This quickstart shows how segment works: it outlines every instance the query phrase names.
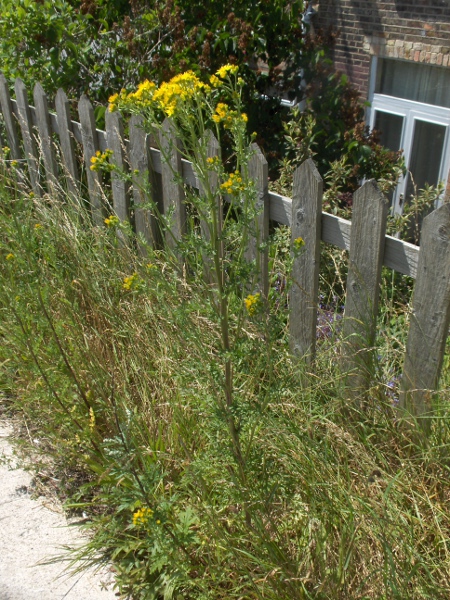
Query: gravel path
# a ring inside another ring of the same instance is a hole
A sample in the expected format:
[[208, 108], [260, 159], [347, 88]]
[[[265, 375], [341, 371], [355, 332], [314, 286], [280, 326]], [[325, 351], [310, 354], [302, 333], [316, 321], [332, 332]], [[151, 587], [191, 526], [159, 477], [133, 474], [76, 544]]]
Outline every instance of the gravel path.
[[108, 571], [95, 574], [91, 570], [71, 577], [64, 573], [64, 563], [40, 564], [53, 556], [60, 555], [64, 545], [75, 545], [80, 539], [79, 533], [73, 528], [67, 527], [67, 522], [60, 508], [56, 507], [52, 510], [45, 505], [45, 498], [31, 499], [30, 494], [31, 475], [17, 468], [8, 439], [12, 432], [6, 421], [0, 421], [0, 600], [118, 600], [112, 589], [112, 574]]

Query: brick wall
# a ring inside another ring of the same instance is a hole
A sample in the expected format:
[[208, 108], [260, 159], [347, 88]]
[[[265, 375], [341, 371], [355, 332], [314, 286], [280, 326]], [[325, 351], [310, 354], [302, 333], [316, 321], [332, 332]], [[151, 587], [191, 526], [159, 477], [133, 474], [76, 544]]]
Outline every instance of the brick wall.
[[333, 53], [336, 69], [348, 74], [352, 82], [356, 84], [365, 98], [368, 94], [368, 88], [371, 56], [392, 57], [446, 66], [450, 66], [450, 0], [397, 0], [387, 1], [365, 0], [321, 0], [316, 24], [325, 27], [332, 25], [340, 31]]

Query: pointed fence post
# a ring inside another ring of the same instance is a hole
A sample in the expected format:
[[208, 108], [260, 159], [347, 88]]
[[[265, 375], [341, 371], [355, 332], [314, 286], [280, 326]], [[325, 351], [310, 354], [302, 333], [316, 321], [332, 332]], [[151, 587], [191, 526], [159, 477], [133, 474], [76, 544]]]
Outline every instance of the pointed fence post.
[[[421, 242], [416, 280], [414, 290], [412, 311], [403, 370], [402, 389], [400, 396], [400, 407], [416, 417], [430, 415], [432, 408], [432, 393], [437, 387], [441, 371], [450, 321], [450, 204], [444, 204], [426, 217], [423, 222], [421, 234]], [[423, 419], [420, 424], [424, 430], [430, 430], [430, 419]]]
[[72, 122], [70, 113], [69, 102], [65, 93], [61, 88], [56, 93], [55, 103], [59, 133], [59, 137], [66, 181], [69, 194], [74, 201], [78, 201], [80, 194], [80, 183], [76, 149], [72, 129]]
[[[205, 207], [207, 218], [200, 216], [200, 224], [202, 237], [209, 245], [214, 235], [217, 243], [220, 245], [218, 254], [221, 261], [223, 257], [223, 243], [219, 241], [222, 232], [223, 218], [223, 208], [222, 197], [218, 191], [219, 185], [219, 180], [217, 172], [212, 169], [207, 172], [205, 179], [199, 178], [199, 190], [200, 196], [209, 202], [209, 206]], [[204, 140], [199, 140], [199, 146], [206, 146], [206, 157], [214, 159], [219, 157], [220, 153], [220, 147], [218, 142], [212, 131], [207, 129]], [[213, 272], [214, 266], [211, 256], [204, 252], [203, 257], [205, 280], [210, 283], [214, 281]]]
[[[289, 319], [290, 346], [293, 354], [298, 357], [302, 357], [308, 363], [312, 362], [315, 354], [316, 340], [318, 296], [320, 257], [321, 223], [323, 187], [323, 181], [312, 159], [307, 159], [302, 165], [297, 168], [294, 174], [291, 227], [291, 245], [293, 257], [292, 276], [292, 286], [289, 299], [290, 314]], [[301, 244], [301, 239], [305, 246], [296, 250]]]
[[10, 159], [15, 160], [21, 160], [22, 156], [20, 148], [20, 143], [15, 116], [13, 110], [9, 91], [6, 79], [2, 73], [0, 73], [0, 106], [4, 119], [9, 149], [10, 147]]
[[54, 196], [58, 196], [59, 192], [58, 179], [58, 170], [53, 145], [53, 133], [51, 125], [47, 97], [39, 81], [35, 86], [33, 95], [36, 113], [37, 128], [39, 133], [40, 143], [49, 194], [50, 193]]
[[86, 95], [82, 94], [78, 107], [78, 109], [81, 127], [83, 151], [86, 171], [89, 194], [93, 223], [98, 226], [103, 225], [105, 215], [101, 184], [101, 176], [99, 172], [91, 170], [91, 159], [99, 149], [99, 146], [95, 123], [94, 111], [92, 106]]
[[376, 324], [385, 239], [388, 202], [374, 181], [368, 181], [354, 194], [350, 243], [349, 264], [343, 333], [345, 342], [344, 371], [348, 373], [347, 380], [351, 394], [355, 399], [366, 391], [370, 380], [373, 345], [375, 340]]
[[160, 139], [162, 178], [164, 213], [165, 218], [169, 220], [170, 228], [165, 230], [165, 239], [167, 244], [170, 249], [174, 249], [185, 233], [186, 223], [186, 208], [184, 202], [184, 192], [182, 182], [182, 166], [180, 148], [180, 142], [176, 138], [173, 124], [166, 118], [163, 124]]
[[[105, 119], [106, 123], [106, 131], [108, 148], [112, 150], [112, 163], [121, 171], [125, 174], [128, 170], [128, 166], [125, 156], [125, 147], [123, 122], [121, 114], [117, 111], [111, 112], [107, 111]], [[122, 177], [113, 171], [111, 174], [111, 180], [113, 203], [114, 211], [121, 221], [130, 221], [129, 206], [129, 185]]]
[[[132, 115], [129, 124], [129, 153], [130, 167], [132, 171], [132, 187], [135, 216], [136, 233], [141, 236], [150, 247], [154, 248], [158, 246], [161, 236], [157, 217], [155, 213], [160, 212], [161, 201], [158, 197], [158, 189], [156, 173], [154, 171], [153, 164], [149, 150], [150, 139], [144, 129], [144, 122], [142, 116]], [[154, 202], [156, 212], [142, 206], [148, 201]], [[142, 255], [145, 249], [140, 243], [139, 248]]]
[[255, 221], [249, 232], [249, 240], [246, 252], [246, 259], [250, 262], [255, 261], [258, 275], [258, 282], [263, 297], [267, 300], [269, 289], [268, 258], [268, 250], [267, 245], [269, 234], [269, 206], [268, 183], [268, 163], [257, 144], [252, 143], [251, 148], [252, 153], [248, 165], [248, 176], [254, 183], [256, 190], [256, 195], [255, 206], [256, 216]]
[[40, 184], [39, 169], [39, 157], [33, 130], [33, 124], [28, 99], [26, 87], [21, 79], [17, 78], [15, 82], [15, 87], [16, 99], [19, 117], [19, 122], [22, 133], [22, 137], [27, 161], [31, 186], [34, 193], [37, 197], [42, 197], [42, 189]]

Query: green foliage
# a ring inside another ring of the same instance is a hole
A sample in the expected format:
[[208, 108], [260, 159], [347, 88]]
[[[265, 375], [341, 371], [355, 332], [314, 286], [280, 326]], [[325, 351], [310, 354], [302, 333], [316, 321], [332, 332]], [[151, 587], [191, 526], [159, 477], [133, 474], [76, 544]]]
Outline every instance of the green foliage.
[[326, 64], [318, 64], [316, 74], [307, 92], [307, 103], [304, 110], [294, 109], [291, 113], [290, 120], [284, 125], [286, 150], [279, 179], [275, 184], [275, 188], [289, 195], [294, 169], [308, 158], [313, 158], [326, 185], [325, 209], [346, 216], [351, 208], [352, 194], [359, 186], [361, 179], [376, 179], [386, 193], [393, 188], [404, 168], [401, 153], [390, 152], [378, 143], [378, 132], [370, 132], [365, 124], [364, 106], [356, 89], [350, 84], [346, 76], [333, 73]]
[[[218, 272], [225, 284], [219, 296], [217, 278], [204, 285], [203, 259], [218, 252], [217, 240], [202, 244], [196, 210], [210, 210], [215, 196], [201, 199], [188, 190], [191, 211], [187, 238], [172, 251], [148, 250], [144, 256], [122, 242], [123, 223], [109, 216], [106, 228], [85, 226], [90, 221], [82, 202], [62, 204], [48, 196], [45, 203], [2, 187], [0, 217], [0, 346], [1, 382], [7, 407], [26, 418], [33, 461], [59, 481], [69, 509], [89, 515], [84, 525], [91, 535], [85, 547], [75, 554], [86, 564], [114, 563], [120, 593], [136, 599], [256, 599], [448, 599], [449, 590], [448, 538], [449, 440], [447, 392], [443, 392], [431, 436], [421, 444], [396, 420], [386, 374], [397, 374], [403, 351], [405, 310], [392, 300], [398, 281], [385, 294], [385, 317], [380, 328], [378, 365], [368, 397], [368, 410], [361, 414], [350, 406], [339, 366], [340, 345], [336, 335], [320, 339], [315, 373], [310, 375], [289, 357], [285, 324], [289, 275], [289, 229], [276, 229], [269, 243], [271, 289], [267, 301], [255, 301], [259, 288], [246, 289], [244, 282], [258, 273], [255, 263], [244, 271], [238, 254], [243, 234], [255, 216], [252, 189], [238, 190], [239, 203], [247, 201], [249, 214], [242, 222], [230, 217], [221, 239], [226, 249]], [[228, 318], [229, 347], [225, 347], [222, 323]], [[10, 171], [2, 170], [2, 181], [13, 187]], [[197, 145], [200, 166], [205, 147]], [[227, 380], [227, 364], [231, 364], [232, 380]], [[231, 391], [232, 403], [227, 406], [226, 391]], [[240, 155], [244, 168], [249, 156]], [[186, 265], [180, 269], [180, 252]]]

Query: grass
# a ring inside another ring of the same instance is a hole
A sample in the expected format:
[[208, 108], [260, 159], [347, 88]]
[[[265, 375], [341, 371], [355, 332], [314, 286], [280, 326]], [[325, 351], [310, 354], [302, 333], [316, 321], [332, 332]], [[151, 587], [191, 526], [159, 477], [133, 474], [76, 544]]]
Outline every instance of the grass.
[[[229, 322], [238, 339], [232, 355], [235, 402], [232, 408], [242, 455], [238, 461], [230, 434], [229, 416], [222, 403], [223, 373], [217, 318], [201, 284], [157, 252], [144, 258], [119, 243], [114, 229], [88, 227], [84, 206], [62, 205], [49, 199], [39, 202], [8, 187], [6, 178], [1, 189], [0, 234], [1, 381], [6, 409], [20, 416], [32, 435], [21, 440], [24, 447], [59, 483], [59, 491], [70, 511], [87, 514], [88, 543], [74, 555], [87, 564], [113, 562], [119, 591], [125, 598], [147, 599], [448, 599], [450, 591], [450, 446], [447, 379], [436, 403], [437, 416], [429, 438], [420, 440], [397, 419], [387, 385], [389, 373], [398, 373], [407, 314], [395, 301], [396, 280], [383, 296], [382, 329], [366, 412], [361, 412], [349, 401], [339, 364], [339, 337], [327, 334], [320, 343], [314, 374], [305, 372], [289, 356], [286, 334], [286, 290], [274, 285], [270, 320], [258, 313]], [[273, 281], [282, 280], [283, 246], [281, 239], [273, 263]]]

